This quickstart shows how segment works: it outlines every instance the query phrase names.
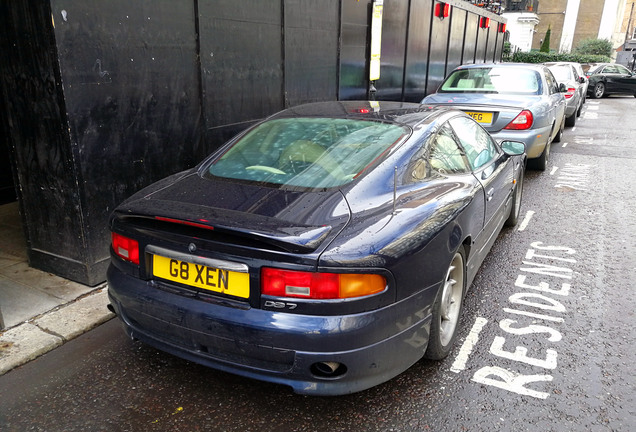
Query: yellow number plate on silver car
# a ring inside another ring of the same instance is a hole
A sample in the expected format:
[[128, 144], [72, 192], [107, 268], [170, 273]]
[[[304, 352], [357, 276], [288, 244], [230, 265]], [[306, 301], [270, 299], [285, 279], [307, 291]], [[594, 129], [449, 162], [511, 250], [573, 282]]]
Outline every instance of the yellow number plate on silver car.
[[466, 112], [466, 113], [479, 123], [488, 125], [492, 124], [492, 122], [493, 114], [488, 112]]

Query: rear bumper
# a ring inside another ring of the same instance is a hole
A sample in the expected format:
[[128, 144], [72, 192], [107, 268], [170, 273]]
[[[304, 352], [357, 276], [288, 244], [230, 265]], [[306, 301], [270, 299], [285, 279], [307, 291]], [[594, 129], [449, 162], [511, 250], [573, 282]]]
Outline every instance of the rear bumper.
[[[336, 395], [357, 392], [386, 381], [404, 371], [422, 357], [427, 345], [435, 290], [430, 288], [402, 301], [380, 309], [359, 314], [342, 316], [310, 316], [206, 302], [159, 289], [151, 282], [143, 281], [125, 274], [111, 265], [108, 271], [109, 299], [129, 336], [177, 356], [220, 370], [273, 383], [288, 385], [297, 393], [319, 395]], [[313, 365], [319, 362], [337, 362], [344, 366], [336, 376], [320, 376]]]
[[519, 141], [523, 142], [526, 147], [526, 151], [528, 159], [540, 157], [544, 150], [550, 138], [550, 134], [552, 130], [551, 126], [541, 128], [526, 130], [527, 131], [504, 130], [503, 129], [498, 132], [492, 133], [491, 134], [499, 143], [506, 140]]

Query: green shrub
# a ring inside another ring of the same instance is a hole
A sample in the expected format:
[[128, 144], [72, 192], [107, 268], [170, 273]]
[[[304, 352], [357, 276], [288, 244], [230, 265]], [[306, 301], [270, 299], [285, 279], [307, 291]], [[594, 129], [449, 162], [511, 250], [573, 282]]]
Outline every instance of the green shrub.
[[610, 56], [596, 55], [585, 55], [574, 53], [548, 53], [536, 51], [529, 52], [517, 52], [513, 54], [511, 60], [512, 62], [527, 63], [563, 62], [591, 63], [610, 62]]
[[575, 53], [583, 55], [600, 55], [609, 57], [611, 55], [613, 48], [612, 44], [609, 40], [605, 39], [599, 39], [591, 38], [583, 40], [579, 43], [574, 51]]

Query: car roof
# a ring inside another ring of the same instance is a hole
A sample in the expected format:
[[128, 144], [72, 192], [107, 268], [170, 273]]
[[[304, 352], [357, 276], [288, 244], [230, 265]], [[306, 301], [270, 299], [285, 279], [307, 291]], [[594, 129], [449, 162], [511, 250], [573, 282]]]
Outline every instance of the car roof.
[[571, 62], [547, 62], [542, 64], [548, 67], [557, 66], [572, 66], [576, 67], [577, 65], [581, 66], [580, 65], [579, 63]]
[[461, 65], [454, 70], [459, 70], [479, 68], [491, 68], [495, 67], [500, 68], [517, 68], [521, 67], [536, 70], [538, 71], [543, 69], [545, 66], [541, 64], [523, 63], [491, 63], [471, 64]]
[[425, 123], [429, 123], [446, 113], [453, 110], [447, 107], [424, 105], [417, 103], [381, 101], [331, 101], [304, 104], [289, 108], [271, 116], [267, 120], [286, 118], [306, 118], [310, 117], [323, 118], [339, 118], [381, 121], [412, 127]]

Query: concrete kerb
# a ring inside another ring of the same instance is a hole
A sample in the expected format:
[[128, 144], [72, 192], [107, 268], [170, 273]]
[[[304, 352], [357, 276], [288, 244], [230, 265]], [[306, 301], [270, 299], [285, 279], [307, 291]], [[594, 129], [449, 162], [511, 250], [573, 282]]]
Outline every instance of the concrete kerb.
[[0, 375], [5, 373], [42, 355], [58, 347], [68, 341], [113, 318], [114, 314], [107, 309], [108, 301], [106, 284], [102, 284], [90, 292], [79, 297], [73, 301], [57, 307], [52, 310], [6, 330], [0, 333]]

